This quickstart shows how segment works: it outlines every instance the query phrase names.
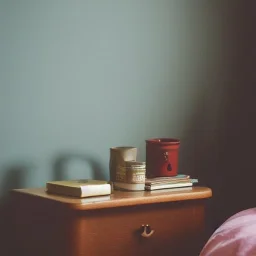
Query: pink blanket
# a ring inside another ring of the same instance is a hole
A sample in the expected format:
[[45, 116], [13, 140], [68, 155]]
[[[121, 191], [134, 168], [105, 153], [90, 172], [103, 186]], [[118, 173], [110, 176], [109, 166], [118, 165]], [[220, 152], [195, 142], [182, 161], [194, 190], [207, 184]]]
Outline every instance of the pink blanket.
[[200, 255], [201, 256], [256, 256], [256, 208], [252, 208], [247, 210], [242, 211], [236, 214], [231, 217], [220, 226], [213, 234], [204, 247]]

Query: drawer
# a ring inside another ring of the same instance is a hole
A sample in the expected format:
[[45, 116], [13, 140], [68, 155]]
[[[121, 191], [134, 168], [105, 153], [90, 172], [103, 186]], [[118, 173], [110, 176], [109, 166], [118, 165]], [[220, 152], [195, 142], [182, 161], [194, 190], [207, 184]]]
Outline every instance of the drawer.
[[[86, 255], [91, 256], [100, 255], [112, 256], [161, 255], [173, 255], [177, 256], [182, 255], [198, 255], [203, 243], [204, 225], [204, 204], [203, 200], [191, 200], [193, 201], [174, 202], [116, 208], [86, 211], [82, 211], [76, 216], [73, 228], [74, 240], [74, 255], [84, 256]], [[148, 224], [153, 232], [152, 236], [146, 237], [142, 236], [143, 230], [142, 225]]]

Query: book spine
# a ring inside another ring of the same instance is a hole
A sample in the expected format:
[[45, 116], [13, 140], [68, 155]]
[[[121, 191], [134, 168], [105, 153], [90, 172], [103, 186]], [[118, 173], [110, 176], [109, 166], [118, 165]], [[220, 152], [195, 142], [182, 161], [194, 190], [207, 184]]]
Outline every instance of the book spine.
[[159, 189], [168, 189], [173, 188], [188, 187], [193, 185], [193, 183], [192, 182], [188, 182], [187, 183], [171, 184], [159, 185], [153, 186], [149, 186], [147, 185], [145, 186], [145, 190], [150, 190], [148, 191]]

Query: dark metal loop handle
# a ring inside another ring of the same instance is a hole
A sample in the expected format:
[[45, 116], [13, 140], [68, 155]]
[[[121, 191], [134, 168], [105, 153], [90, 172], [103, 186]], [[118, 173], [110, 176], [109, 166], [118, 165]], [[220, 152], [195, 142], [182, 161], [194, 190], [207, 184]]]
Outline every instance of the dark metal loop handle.
[[154, 231], [155, 230], [152, 230], [150, 226], [148, 224], [146, 225], [142, 225], [143, 231], [141, 234], [141, 236], [147, 238], [153, 235]]

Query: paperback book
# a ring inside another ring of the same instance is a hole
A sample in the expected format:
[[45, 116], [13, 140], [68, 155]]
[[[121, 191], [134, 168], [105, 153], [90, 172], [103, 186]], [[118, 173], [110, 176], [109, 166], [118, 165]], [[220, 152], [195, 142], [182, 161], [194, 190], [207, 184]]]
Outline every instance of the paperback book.
[[181, 174], [173, 177], [160, 177], [148, 179], [146, 179], [145, 186], [145, 190], [149, 190], [166, 189], [174, 188], [191, 187], [196, 183], [198, 182], [198, 179], [191, 179], [189, 175], [185, 175]]
[[110, 195], [111, 193], [111, 186], [107, 181], [101, 180], [81, 179], [77, 179], [79, 180], [68, 180], [54, 181], [50, 181], [46, 183], [46, 188], [47, 192], [55, 194], [63, 195], [67, 196], [80, 197], [80, 198], [97, 196]]
[[158, 177], [154, 178], [146, 179], [145, 183], [146, 185], [157, 184], [164, 184], [183, 182], [188, 182], [190, 180], [190, 176], [188, 175], [180, 174], [175, 176], [169, 177]]

